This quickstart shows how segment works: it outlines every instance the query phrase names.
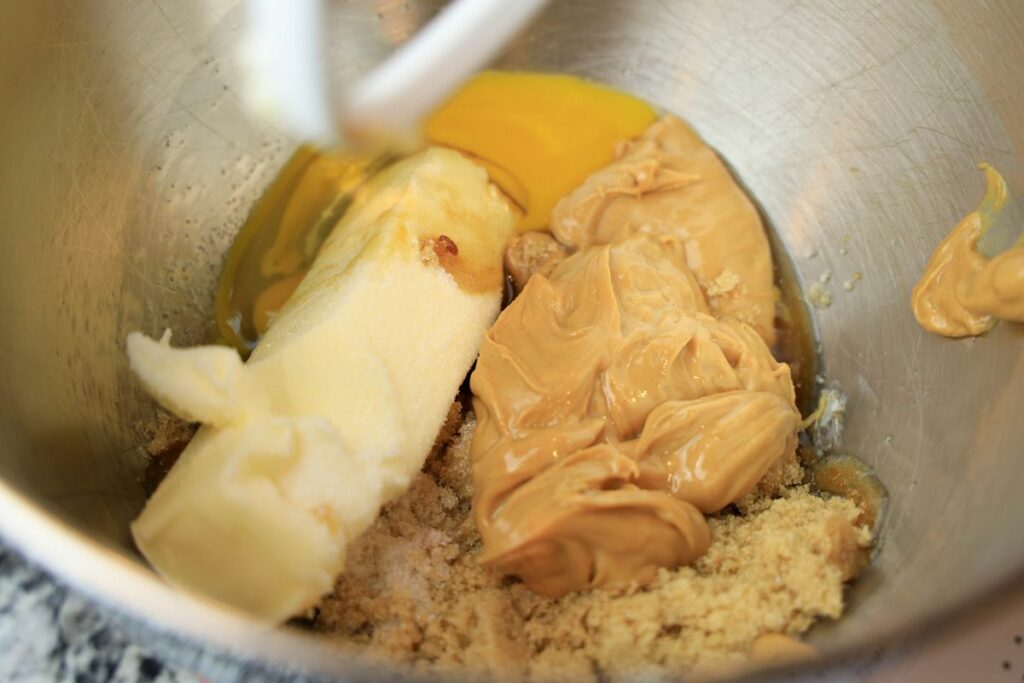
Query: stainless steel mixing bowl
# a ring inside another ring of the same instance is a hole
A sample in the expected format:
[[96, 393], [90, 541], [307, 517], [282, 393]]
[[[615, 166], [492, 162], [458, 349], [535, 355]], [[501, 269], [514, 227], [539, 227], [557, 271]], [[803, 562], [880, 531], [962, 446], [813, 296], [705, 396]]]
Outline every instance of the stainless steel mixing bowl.
[[[575, 73], [629, 90], [689, 119], [735, 168], [784, 242], [805, 285], [830, 272], [831, 307], [815, 310], [827, 376], [851, 396], [845, 449], [874, 465], [893, 496], [876, 564], [852, 591], [849, 617], [813, 635], [826, 661], [881, 641], [893, 642], [1004, 586], [1024, 569], [1024, 335], [1020, 326], [1001, 325], [985, 338], [950, 342], [918, 329], [908, 306], [909, 291], [933, 246], [983, 193], [975, 162], [986, 160], [1003, 171], [1014, 194], [1024, 191], [1024, 7], [1020, 0], [959, 1], [789, 0], [558, 0], [508, 52], [503, 65]], [[170, 325], [181, 344], [205, 339], [211, 318], [211, 293], [222, 255], [255, 197], [295, 144], [247, 115], [238, 96], [241, 9], [228, 0], [4, 2], [0, 29], [0, 320], [0, 534], [31, 556], [183, 653], [201, 644], [218, 656], [250, 661], [249, 675], [292, 667], [329, 675], [372, 676], [371, 663], [297, 632], [265, 630], [215, 605], [180, 595], [164, 586], [133, 550], [126, 528], [145, 500], [140, 477], [147, 463], [140, 446], [153, 408], [127, 370], [122, 341], [135, 328], [155, 334]], [[340, 78], [354, 77], [407, 37], [437, 8], [428, 4], [382, 0], [334, 4], [331, 19], [333, 63]]]

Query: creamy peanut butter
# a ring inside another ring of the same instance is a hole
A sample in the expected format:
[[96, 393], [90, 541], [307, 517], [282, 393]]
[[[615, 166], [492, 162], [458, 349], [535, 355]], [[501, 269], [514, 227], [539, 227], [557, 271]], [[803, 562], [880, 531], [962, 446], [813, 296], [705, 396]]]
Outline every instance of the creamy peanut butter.
[[665, 229], [657, 234], [623, 234], [577, 251], [554, 268], [549, 277], [536, 273], [487, 334], [471, 382], [479, 425], [473, 442], [474, 514], [485, 545], [480, 561], [521, 577], [534, 592], [553, 597], [592, 586], [619, 585], [652, 579], [658, 568], [688, 564], [705, 551], [711, 539], [703, 513], [714, 513], [752, 490], [772, 464], [794, 451], [799, 420], [789, 367], [775, 361], [758, 331], [741, 321], [713, 318], [703, 290], [688, 264], [688, 240]]
[[977, 251], [977, 244], [1004, 206], [1007, 196], [1005, 181], [997, 171], [986, 164], [980, 164], [987, 178], [987, 192], [977, 210], [966, 216], [932, 254], [912, 294], [912, 307], [916, 320], [928, 331], [948, 337], [960, 337], [980, 335], [991, 329], [999, 319], [1024, 322], [1024, 244], [1020, 244], [990, 259]]
[[757, 210], [717, 155], [682, 121], [669, 115], [649, 127], [640, 138], [620, 145], [615, 162], [587, 178], [583, 185], [556, 204], [551, 216], [551, 231], [560, 242], [576, 247], [609, 243], [638, 232], [675, 235], [683, 239], [687, 264], [707, 294], [711, 312], [718, 318], [735, 318], [753, 326], [769, 345], [774, 341], [775, 298], [770, 246]]

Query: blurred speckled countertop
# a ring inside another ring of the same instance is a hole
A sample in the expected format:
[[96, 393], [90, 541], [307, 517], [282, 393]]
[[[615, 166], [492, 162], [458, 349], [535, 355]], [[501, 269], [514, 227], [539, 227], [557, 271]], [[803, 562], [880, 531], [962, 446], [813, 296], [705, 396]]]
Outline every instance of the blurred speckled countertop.
[[18, 555], [0, 545], [0, 683], [200, 683], [203, 679], [171, 669], [144, 648], [130, 640], [99, 610], [86, 598], [67, 588], [27, 562]]
[[[0, 544], [0, 683], [207, 683], [205, 678], [169, 666], [139, 643], [132, 641], [104, 612], [86, 599]], [[939, 681], [1024, 681], [1024, 590], [1016, 590], [998, 605], [936, 640], [910, 649], [895, 661], [879, 661], [834, 675], [832, 681], [876, 683], [921, 683]]]

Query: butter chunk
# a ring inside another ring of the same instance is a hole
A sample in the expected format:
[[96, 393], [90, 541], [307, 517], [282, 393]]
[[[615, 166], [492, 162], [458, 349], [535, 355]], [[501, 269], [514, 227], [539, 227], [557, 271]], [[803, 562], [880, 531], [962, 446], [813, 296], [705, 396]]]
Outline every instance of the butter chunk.
[[274, 623], [303, 612], [330, 590], [345, 561], [345, 547], [373, 522], [383, 504], [405, 491], [421, 467], [500, 304], [502, 246], [512, 231], [515, 217], [482, 169], [453, 151], [432, 148], [392, 167], [368, 183], [325, 244], [306, 279], [279, 314], [246, 365], [231, 351], [219, 347], [171, 348], [167, 336], [159, 343], [135, 332], [128, 337], [128, 353], [132, 368], [155, 399], [181, 418], [205, 423], [131, 528], [139, 549], [168, 582], [218, 600]]

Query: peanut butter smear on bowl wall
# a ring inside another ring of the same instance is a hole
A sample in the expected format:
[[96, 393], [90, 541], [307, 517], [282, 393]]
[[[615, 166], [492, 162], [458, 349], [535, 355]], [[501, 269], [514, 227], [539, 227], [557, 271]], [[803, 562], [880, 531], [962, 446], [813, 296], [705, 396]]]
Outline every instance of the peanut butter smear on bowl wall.
[[[485, 337], [471, 383], [479, 425], [473, 441], [474, 515], [484, 543], [480, 562], [521, 577], [532, 590], [550, 598], [594, 586], [616, 586], [652, 580], [659, 568], [687, 565], [706, 551], [711, 537], [705, 518], [751, 491], [772, 465], [795, 452], [799, 416], [789, 366], [775, 361], [768, 348], [774, 299], [770, 251], [756, 211], [714, 154], [682, 122], [667, 116], [556, 207], [552, 218], [555, 237], [578, 249], [546, 275], [534, 274]], [[700, 275], [719, 275], [724, 261], [739, 281], [721, 293]], [[692, 200], [706, 208], [687, 208]], [[733, 245], [739, 258], [728, 257]]]
[[978, 242], [1002, 210], [1007, 199], [1007, 188], [1001, 175], [989, 165], [980, 163], [979, 167], [986, 175], [987, 191], [977, 210], [964, 217], [930, 257], [920, 280], [914, 288], [911, 301], [915, 319], [928, 331], [947, 337], [963, 337], [984, 334], [1000, 320], [1024, 322], [1024, 242], [990, 259], [977, 251]]

